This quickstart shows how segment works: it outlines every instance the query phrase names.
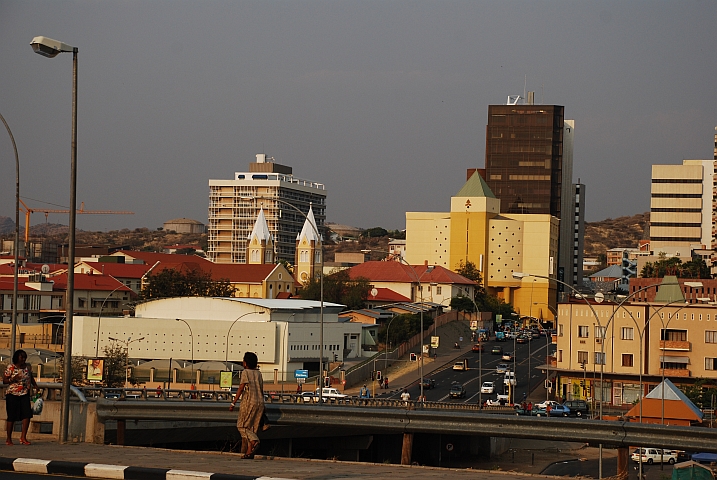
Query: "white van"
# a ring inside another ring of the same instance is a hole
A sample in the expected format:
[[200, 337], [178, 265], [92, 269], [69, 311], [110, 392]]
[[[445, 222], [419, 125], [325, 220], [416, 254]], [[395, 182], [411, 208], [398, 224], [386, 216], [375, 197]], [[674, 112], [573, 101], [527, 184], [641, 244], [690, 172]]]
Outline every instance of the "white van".
[[514, 386], [516, 385], [516, 381], [515, 372], [509, 371], [507, 371], [504, 375], [504, 384], [507, 385]]
[[665, 449], [653, 448], [642, 448], [634, 451], [631, 457], [633, 461], [638, 462], [640, 461], [640, 455], [641, 453], [643, 463], [651, 464], [656, 463], [668, 463], [672, 465], [677, 461], [678, 451]]

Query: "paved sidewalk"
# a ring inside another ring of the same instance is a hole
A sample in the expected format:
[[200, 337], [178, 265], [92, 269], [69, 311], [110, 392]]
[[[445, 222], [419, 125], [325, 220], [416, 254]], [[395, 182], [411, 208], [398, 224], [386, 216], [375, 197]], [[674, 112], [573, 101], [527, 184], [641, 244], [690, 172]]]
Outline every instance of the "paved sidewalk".
[[[0, 467], [6, 469], [7, 459], [24, 458], [26, 464], [37, 466], [46, 464], [42, 460], [58, 461], [64, 463], [73, 462], [132, 467], [133, 475], [127, 476], [127, 469], [96, 468], [93, 474], [98, 478], [171, 478], [175, 480], [206, 478], [231, 478], [223, 475], [234, 475], [244, 479], [263, 477], [304, 480], [340, 478], [344, 479], [383, 478], [444, 479], [447, 475], [452, 479], [472, 479], [505, 480], [507, 474], [512, 478], [535, 478], [537, 475], [510, 472], [521, 463], [506, 463], [504, 468], [498, 464], [492, 465], [486, 470], [394, 465], [307, 459], [258, 456], [253, 460], [241, 460], [238, 454], [213, 452], [183, 451], [141, 447], [87, 444], [69, 444], [61, 445], [55, 441], [39, 438], [35, 435], [30, 446], [15, 445], [11, 446], [0, 445]], [[537, 473], [552, 460], [552, 456], [541, 456], [539, 464], [533, 468]], [[158, 476], [158, 472], [171, 469], [175, 470], [169, 474]], [[144, 469], [154, 469], [154, 474], [150, 475]], [[74, 474], [83, 475], [79, 470]], [[39, 469], [34, 471], [45, 472]]]

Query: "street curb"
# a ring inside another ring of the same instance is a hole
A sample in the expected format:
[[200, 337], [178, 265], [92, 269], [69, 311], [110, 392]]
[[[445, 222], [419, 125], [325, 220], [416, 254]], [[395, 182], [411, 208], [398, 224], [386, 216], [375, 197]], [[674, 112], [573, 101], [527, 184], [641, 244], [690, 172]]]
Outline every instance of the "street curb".
[[152, 468], [110, 465], [91, 463], [73, 462], [24, 458], [12, 458], [0, 457], [0, 471], [11, 471], [25, 473], [70, 475], [84, 477], [126, 480], [195, 480], [199, 479], [220, 480], [290, 480], [288, 479], [279, 479], [275, 477], [238, 475], [157, 468]]

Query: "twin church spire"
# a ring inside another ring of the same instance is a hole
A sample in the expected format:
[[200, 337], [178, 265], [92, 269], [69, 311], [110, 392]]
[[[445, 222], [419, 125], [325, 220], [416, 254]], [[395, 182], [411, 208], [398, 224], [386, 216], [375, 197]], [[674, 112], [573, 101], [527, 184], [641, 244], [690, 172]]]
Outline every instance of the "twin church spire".
[[[310, 279], [317, 277], [321, 267], [321, 249], [322, 239], [318, 231], [312, 207], [311, 205], [302, 229], [296, 238], [296, 244], [294, 268], [294, 275], [297, 281], [303, 284], [307, 283]], [[275, 263], [274, 248], [274, 239], [269, 228], [262, 208], [258, 215], [251, 233], [247, 239], [247, 264], [268, 264]]]

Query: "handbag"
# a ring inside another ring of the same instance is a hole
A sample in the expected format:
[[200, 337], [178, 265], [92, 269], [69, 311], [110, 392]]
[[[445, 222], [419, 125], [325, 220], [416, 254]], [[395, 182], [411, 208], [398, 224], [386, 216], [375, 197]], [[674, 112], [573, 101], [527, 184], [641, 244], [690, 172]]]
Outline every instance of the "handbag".
[[44, 404], [44, 400], [42, 399], [40, 394], [36, 394], [32, 396], [31, 401], [31, 407], [33, 415], [37, 415], [41, 414]]

